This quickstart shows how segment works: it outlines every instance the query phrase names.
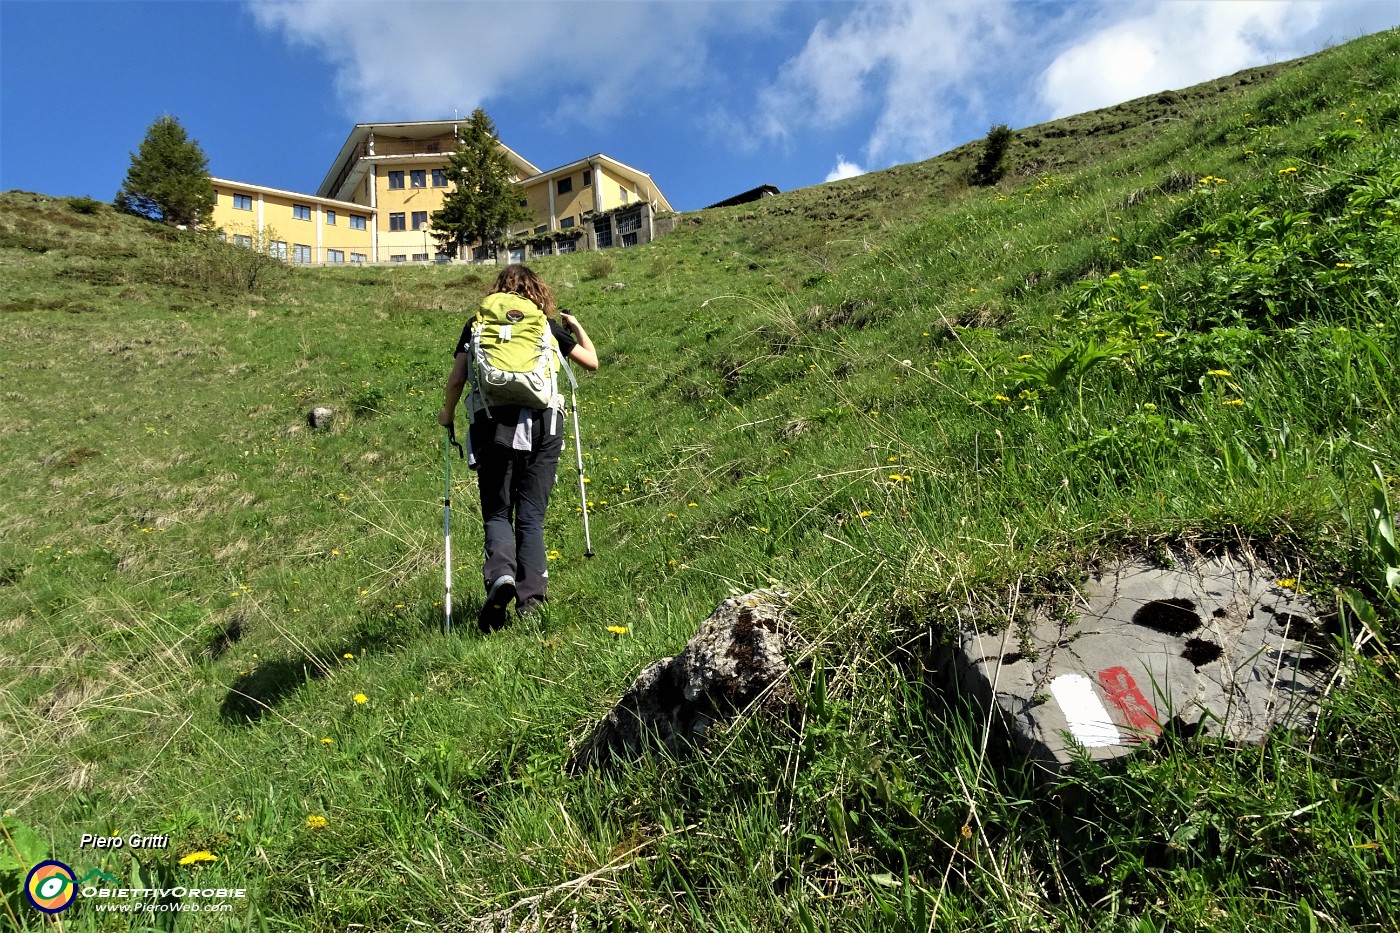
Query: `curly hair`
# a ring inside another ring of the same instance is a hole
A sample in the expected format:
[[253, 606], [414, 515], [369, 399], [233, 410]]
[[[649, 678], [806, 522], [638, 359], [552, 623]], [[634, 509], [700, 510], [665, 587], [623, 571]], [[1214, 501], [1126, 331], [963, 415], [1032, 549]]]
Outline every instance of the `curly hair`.
[[549, 288], [537, 274], [524, 265], [512, 264], [502, 270], [488, 294], [504, 293], [516, 295], [532, 302], [549, 317], [554, 317], [556, 310], [555, 300]]

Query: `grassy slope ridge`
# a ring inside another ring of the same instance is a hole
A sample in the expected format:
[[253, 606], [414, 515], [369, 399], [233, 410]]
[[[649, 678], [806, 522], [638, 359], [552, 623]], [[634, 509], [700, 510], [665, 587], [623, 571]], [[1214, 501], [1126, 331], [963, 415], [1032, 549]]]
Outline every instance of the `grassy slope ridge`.
[[[603, 365], [579, 393], [595, 560], [586, 562], [570, 453], [548, 521], [554, 601], [544, 619], [478, 637], [474, 482], [458, 461], [452, 472], [459, 631], [441, 633], [443, 438], [433, 419], [455, 336], [490, 272], [453, 267], [295, 270], [153, 228], [88, 201], [0, 194], [0, 261], [6, 281], [0, 349], [0, 792], [8, 835], [80, 870], [250, 889], [232, 921], [168, 914], [155, 920], [180, 929], [564, 929], [883, 930], [972, 929], [1390, 929], [1400, 915], [1396, 550], [1385, 524], [1399, 470], [1400, 36], [1387, 32], [1303, 60], [1021, 131], [998, 187], [970, 189], [962, 182], [980, 149], [683, 219], [675, 233], [644, 249], [560, 257], [537, 266], [601, 346]], [[1047, 806], [1024, 772], [983, 753], [982, 725], [918, 676], [917, 637], [976, 605], [1012, 624], [1037, 607], [1054, 612], [1089, 562], [1123, 551], [1250, 542], [1298, 585], [1345, 604], [1334, 633], [1344, 671], [1317, 732], [1246, 750], [1172, 737], [1114, 774], [1087, 768]], [[583, 778], [562, 773], [569, 747], [649, 661], [676, 651], [721, 597], [774, 581], [792, 589], [800, 625], [817, 648], [798, 676], [805, 711], [797, 728], [745, 718], [692, 760], [657, 759]], [[170, 833], [169, 852], [80, 852], [80, 834]], [[127, 929], [132, 921], [79, 905], [65, 915], [68, 929]], [[329, 431], [309, 431], [304, 413], [322, 403], [338, 412]], [[37, 914], [11, 896], [0, 916], [38, 930]], [[179, 857], [204, 849], [217, 860], [180, 867]]]

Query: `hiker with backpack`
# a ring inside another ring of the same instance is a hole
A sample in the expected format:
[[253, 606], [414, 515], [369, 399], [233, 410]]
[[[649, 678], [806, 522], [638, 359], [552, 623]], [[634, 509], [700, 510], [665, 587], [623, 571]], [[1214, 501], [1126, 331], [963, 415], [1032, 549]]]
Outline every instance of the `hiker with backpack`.
[[558, 388], [558, 375], [567, 358], [593, 372], [598, 368], [597, 350], [574, 315], [557, 309], [549, 287], [529, 268], [514, 263], [501, 272], [473, 318], [466, 323], [454, 352], [454, 364], [446, 384], [444, 405], [437, 417], [440, 425], [452, 429], [455, 410], [465, 390], [468, 394], [470, 466], [477, 474], [485, 536], [483, 580], [487, 595], [478, 620], [481, 631], [491, 631], [506, 624], [508, 604], [514, 599], [518, 615], [530, 616], [546, 601], [548, 576], [543, 530], [544, 519], [563, 445], [564, 399]]

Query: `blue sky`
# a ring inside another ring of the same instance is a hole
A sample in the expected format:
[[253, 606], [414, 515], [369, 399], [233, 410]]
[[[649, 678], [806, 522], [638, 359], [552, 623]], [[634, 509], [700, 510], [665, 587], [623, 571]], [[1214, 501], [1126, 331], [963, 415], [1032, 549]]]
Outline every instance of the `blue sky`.
[[355, 122], [447, 119], [483, 106], [506, 143], [543, 169], [601, 152], [649, 172], [678, 209], [696, 209], [765, 182], [785, 190], [930, 157], [985, 134], [994, 122], [1019, 127], [1297, 56], [1400, 24], [1400, 4], [1390, 0], [1180, 0], [779, 2], [760, 0], [603, 0], [423, 2], [412, 0], [146, 0], [0, 0], [0, 188], [112, 199], [149, 124], [164, 113], [176, 116], [207, 153], [213, 176], [313, 193]]

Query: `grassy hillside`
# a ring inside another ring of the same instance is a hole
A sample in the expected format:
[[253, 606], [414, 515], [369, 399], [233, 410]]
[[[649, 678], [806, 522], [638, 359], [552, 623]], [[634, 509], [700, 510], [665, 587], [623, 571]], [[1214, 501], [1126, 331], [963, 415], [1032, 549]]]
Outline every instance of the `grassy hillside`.
[[[472, 476], [452, 464], [458, 631], [441, 632], [444, 438], [434, 419], [456, 336], [491, 271], [453, 268], [287, 269], [251, 253], [165, 232], [86, 200], [0, 193], [0, 438], [0, 769], [2, 924], [46, 926], [14, 890], [28, 864], [48, 856], [144, 887], [247, 888], [231, 914], [103, 914], [86, 898], [61, 916], [64, 929], [1101, 930], [1395, 929], [1400, 910], [1399, 554], [1390, 517], [1400, 466], [1400, 35], [1392, 31], [1291, 63], [1019, 132], [997, 187], [966, 185], [979, 143], [927, 162], [685, 218], [672, 235], [641, 249], [560, 257], [537, 266], [599, 344], [603, 366], [580, 391], [595, 561], [586, 561], [569, 453], [548, 521], [553, 601], [545, 617], [484, 638], [476, 633], [478, 520]], [[973, 607], [1007, 624], [1063, 599], [1088, 566], [1117, 554], [1247, 543], [1281, 574], [1336, 608], [1338, 675], [1318, 729], [1253, 750], [1173, 736], [1113, 772], [1086, 766], [1050, 797], [1017, 762], [988, 753], [981, 723], [925, 676], [923, 647]], [[799, 660], [797, 725], [746, 718], [724, 730], [704, 755], [568, 777], [568, 751], [649, 661], [676, 652], [723, 596], [776, 582], [789, 589], [811, 652]], [[80, 850], [80, 835], [169, 834], [169, 850]], [[315, 405], [336, 409], [329, 430], [306, 426]]]

